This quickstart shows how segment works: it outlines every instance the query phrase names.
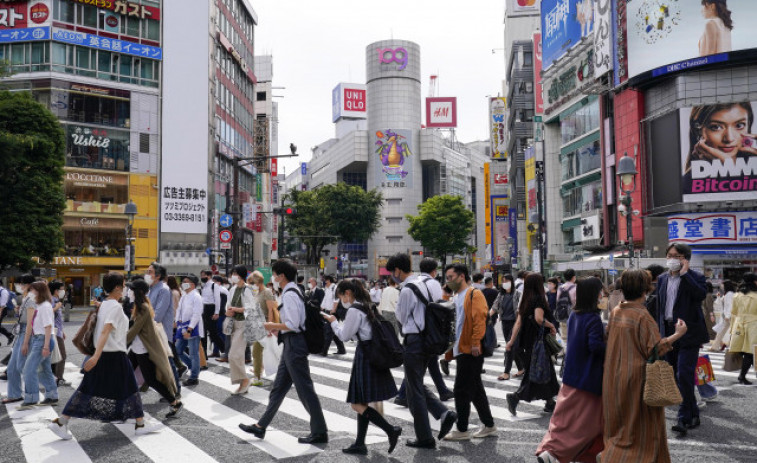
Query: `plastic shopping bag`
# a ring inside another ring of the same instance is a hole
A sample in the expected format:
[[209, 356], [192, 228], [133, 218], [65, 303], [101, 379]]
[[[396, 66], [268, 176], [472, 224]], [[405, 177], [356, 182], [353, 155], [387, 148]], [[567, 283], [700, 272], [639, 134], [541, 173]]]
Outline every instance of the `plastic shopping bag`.
[[283, 344], [279, 344], [277, 336], [264, 336], [259, 342], [263, 347], [263, 360], [264, 372], [267, 377], [276, 373], [281, 357], [283, 348]]

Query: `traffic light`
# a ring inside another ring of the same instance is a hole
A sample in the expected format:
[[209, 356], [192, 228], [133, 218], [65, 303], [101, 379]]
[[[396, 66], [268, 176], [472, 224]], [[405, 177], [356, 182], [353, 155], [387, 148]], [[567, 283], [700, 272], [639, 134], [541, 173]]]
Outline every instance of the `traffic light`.
[[412, 251], [412, 255], [424, 256], [423, 255], [423, 251]]
[[275, 208], [273, 209], [273, 213], [278, 215], [287, 216], [292, 216], [296, 215], [296, 209], [290, 206], [285, 206], [287, 207], [283, 207]]

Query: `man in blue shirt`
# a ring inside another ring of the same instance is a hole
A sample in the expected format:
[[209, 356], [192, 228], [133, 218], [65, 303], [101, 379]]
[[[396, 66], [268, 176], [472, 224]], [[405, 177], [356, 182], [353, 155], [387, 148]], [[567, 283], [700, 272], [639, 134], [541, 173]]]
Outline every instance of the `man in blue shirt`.
[[184, 373], [188, 368], [181, 363], [173, 341], [174, 309], [171, 291], [166, 282], [167, 274], [166, 268], [154, 261], [148, 268], [144, 276], [145, 281], [150, 287], [148, 297], [153, 308], [155, 316], [154, 320], [162, 326], [169, 342], [173, 357], [169, 357], [169, 361], [175, 378], [177, 389], [177, 395], [181, 393], [181, 385], [179, 381], [180, 376], [179, 372]]
[[307, 343], [304, 335], [306, 315], [303, 296], [296, 285], [297, 267], [286, 259], [279, 259], [272, 266], [272, 281], [283, 289], [280, 313], [281, 323], [265, 322], [265, 330], [270, 331], [279, 330], [279, 340], [284, 346], [276, 377], [271, 390], [267, 407], [263, 415], [256, 424], [248, 425], [239, 423], [239, 428], [261, 439], [265, 437], [266, 429], [273, 419], [288, 392], [294, 384], [300, 400], [310, 415], [310, 435], [298, 439], [299, 443], [307, 444], [328, 443], [327, 428], [321, 405], [315, 391], [309, 368]]

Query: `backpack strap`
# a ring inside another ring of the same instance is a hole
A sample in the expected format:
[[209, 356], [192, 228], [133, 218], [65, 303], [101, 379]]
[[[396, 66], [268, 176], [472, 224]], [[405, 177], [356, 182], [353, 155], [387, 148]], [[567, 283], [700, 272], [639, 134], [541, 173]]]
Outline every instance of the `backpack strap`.
[[[307, 303], [304, 297], [299, 290], [300, 289], [294, 288], [289, 288], [282, 293], [282, 300], [283, 298], [283, 294], [284, 294], [291, 291], [295, 292], [297, 295], [301, 300], [305, 306], [305, 320], [307, 317]], [[300, 327], [302, 332], [306, 331], [305, 330], [305, 326], [303, 325]], [[282, 301], [282, 307], [283, 305], [283, 299]]]
[[[429, 303], [428, 299], [422, 294], [420, 290], [414, 283], [409, 283], [404, 286], [411, 289], [414, 294], [423, 305], [427, 307]], [[409, 314], [412, 318], [413, 322], [418, 330], [419, 335], [421, 331], [415, 320], [414, 315], [414, 310]], [[428, 293], [428, 287], [427, 290]]]

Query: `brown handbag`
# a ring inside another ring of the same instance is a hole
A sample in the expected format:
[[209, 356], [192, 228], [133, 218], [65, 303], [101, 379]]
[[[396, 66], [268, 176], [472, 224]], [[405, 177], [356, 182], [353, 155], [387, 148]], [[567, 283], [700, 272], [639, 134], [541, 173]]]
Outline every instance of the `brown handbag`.
[[725, 353], [723, 367], [723, 371], [730, 372], [740, 371], [742, 366], [743, 358], [743, 352], [733, 352], [729, 350]]
[[672, 366], [664, 360], [661, 360], [658, 355], [657, 346], [655, 346], [652, 356], [647, 360], [645, 381], [643, 395], [643, 399], [646, 405], [653, 407], [661, 407], [682, 404], [682, 397], [676, 383]]
[[85, 356], [91, 356], [95, 354], [94, 335], [97, 322], [97, 310], [91, 310], [84, 322], [75, 335], [72, 342], [77, 349]]

